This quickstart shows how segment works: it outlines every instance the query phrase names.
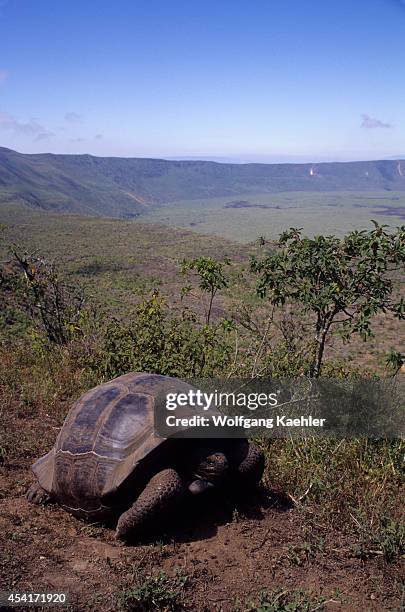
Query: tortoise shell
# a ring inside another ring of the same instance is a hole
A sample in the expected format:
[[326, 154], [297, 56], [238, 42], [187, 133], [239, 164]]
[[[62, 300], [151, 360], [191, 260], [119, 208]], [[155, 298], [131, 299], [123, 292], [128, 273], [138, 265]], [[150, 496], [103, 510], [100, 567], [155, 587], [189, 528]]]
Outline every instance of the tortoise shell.
[[130, 373], [98, 386], [87, 392], [73, 405], [66, 418], [52, 450], [33, 465], [33, 471], [42, 487], [68, 511], [78, 516], [97, 519], [105, 518], [115, 506], [120, 506], [125, 495], [125, 484], [139, 482], [141, 487], [148, 457], [159, 455], [159, 448], [165, 440], [154, 433], [154, 406], [160, 395], [169, 392], [188, 392], [192, 387], [186, 383], [174, 378], [154, 374]]

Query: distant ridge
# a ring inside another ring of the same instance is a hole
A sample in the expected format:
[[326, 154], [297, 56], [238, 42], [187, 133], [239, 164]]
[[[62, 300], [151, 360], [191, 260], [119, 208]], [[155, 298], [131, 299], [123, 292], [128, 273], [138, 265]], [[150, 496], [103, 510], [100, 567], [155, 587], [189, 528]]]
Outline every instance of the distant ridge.
[[81, 214], [128, 218], [138, 216], [148, 207], [176, 200], [236, 196], [249, 193], [276, 193], [286, 191], [328, 192], [335, 191], [405, 191], [405, 161], [399, 159], [374, 161], [303, 164], [288, 163], [274, 164], [251, 163], [247, 164], [192, 160], [182, 161], [141, 158], [98, 157], [90, 155], [44, 154], [22, 154], [6, 148], [0, 148], [0, 205], [18, 203], [32, 208]]

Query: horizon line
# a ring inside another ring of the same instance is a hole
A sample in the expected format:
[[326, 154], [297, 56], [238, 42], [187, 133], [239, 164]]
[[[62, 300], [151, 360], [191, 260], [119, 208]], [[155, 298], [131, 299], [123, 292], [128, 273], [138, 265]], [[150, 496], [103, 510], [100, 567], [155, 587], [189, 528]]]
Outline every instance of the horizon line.
[[325, 161], [258, 161], [244, 160], [241, 158], [228, 156], [204, 155], [199, 156], [175, 155], [166, 156], [140, 155], [127, 156], [123, 155], [102, 155], [91, 153], [71, 153], [65, 152], [61, 153], [45, 152], [27, 153], [6, 147], [0, 146], [0, 150], [10, 151], [19, 155], [34, 156], [48, 155], [52, 156], [87, 157], [92, 157], [104, 159], [143, 159], [147, 160], [172, 162], [176, 161], [185, 162], [191, 162], [214, 163], [220, 165], [311, 165], [334, 164], [360, 163], [390, 161], [394, 162], [405, 161], [405, 155], [394, 156], [364, 159], [333, 159]]

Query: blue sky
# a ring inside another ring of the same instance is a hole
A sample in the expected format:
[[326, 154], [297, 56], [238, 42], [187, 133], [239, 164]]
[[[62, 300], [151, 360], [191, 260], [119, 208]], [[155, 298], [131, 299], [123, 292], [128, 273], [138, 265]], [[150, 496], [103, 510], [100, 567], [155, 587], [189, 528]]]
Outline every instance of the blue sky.
[[88, 153], [103, 155], [218, 158], [248, 161], [304, 161], [374, 159], [405, 154], [405, 1], [397, 0], [188, 0], [88, 0], [61, 2], [46, 0], [0, 0], [0, 144], [23, 152]]

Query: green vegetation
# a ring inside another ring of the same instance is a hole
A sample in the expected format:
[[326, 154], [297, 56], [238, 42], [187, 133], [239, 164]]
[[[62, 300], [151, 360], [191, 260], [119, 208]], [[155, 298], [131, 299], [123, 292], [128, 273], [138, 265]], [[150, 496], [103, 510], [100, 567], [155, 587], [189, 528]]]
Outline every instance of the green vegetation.
[[[56, 262], [60, 274], [68, 284], [80, 286], [88, 302], [101, 314], [113, 313], [119, 319], [128, 316], [135, 306], [157, 288], [171, 309], [180, 310], [187, 305], [202, 315], [207, 305], [197, 288], [187, 295], [181, 293], [186, 282], [178, 272], [183, 258], [210, 257], [219, 261], [229, 258], [233, 264], [224, 268], [231, 286], [221, 291], [214, 301], [215, 316], [232, 317], [242, 324], [247, 322], [249, 334], [255, 334], [255, 340], [248, 353], [257, 351], [268, 326], [268, 313], [262, 300], [255, 296], [255, 279], [249, 274], [241, 276], [243, 269], [247, 270], [250, 256], [263, 252], [254, 245], [243, 246], [213, 237], [201, 236], [183, 230], [119, 220], [49, 214], [11, 207], [0, 210], [0, 219], [6, 226], [0, 246], [0, 261], [8, 261], [11, 255], [4, 245], [11, 243], [22, 245], [19, 250], [44, 257], [50, 262]], [[350, 344], [344, 344], [335, 336], [331, 337], [327, 347], [327, 358], [333, 357], [349, 368], [361, 365], [382, 372], [388, 351], [402, 352], [401, 323], [386, 314], [374, 319], [375, 337], [369, 338], [367, 344], [353, 337]], [[282, 367], [284, 357], [280, 353], [279, 341], [287, 342], [291, 354], [296, 349], [295, 360], [299, 358], [298, 339], [305, 335], [308, 320], [293, 308], [277, 320], [272, 321], [263, 346], [268, 357], [267, 340], [273, 339], [271, 354], [275, 363]], [[23, 329], [24, 322], [15, 320], [12, 329], [16, 332]], [[244, 329], [239, 329], [238, 336], [244, 334]], [[250, 376], [246, 366], [243, 371]]]
[[158, 293], [154, 293], [151, 297], [137, 306], [129, 321], [124, 322], [116, 319], [108, 322], [102, 332], [102, 339], [90, 364], [104, 381], [131, 371], [145, 371], [181, 377], [209, 377], [222, 374], [229, 363], [232, 352], [232, 347], [229, 341], [229, 326], [220, 321], [212, 325], [199, 323], [197, 314], [185, 308], [178, 314], [171, 313], [164, 301]]
[[247, 256], [243, 247], [214, 237], [202, 237], [186, 231], [120, 220], [61, 215], [26, 210], [16, 207], [0, 208], [0, 219], [5, 225], [0, 242], [0, 259], [4, 261], [10, 259], [10, 253], [6, 245], [11, 243], [21, 245], [20, 251], [43, 256], [50, 262], [57, 262], [60, 272], [68, 283], [82, 286], [87, 297], [96, 303], [99, 310], [120, 315], [129, 311], [134, 304], [157, 288], [173, 302], [180, 302], [182, 288], [184, 281], [179, 273], [179, 267], [183, 258], [192, 259], [196, 254], [221, 260], [227, 256], [237, 260]]
[[370, 218], [377, 219], [380, 223], [395, 226], [402, 223], [405, 215], [405, 196], [404, 192], [343, 191], [335, 192], [297, 191], [295, 192], [269, 193], [260, 192], [239, 194], [238, 198], [243, 199], [249, 205], [233, 208], [228, 206], [234, 201], [233, 197], [213, 197], [179, 200], [148, 209], [141, 217], [143, 222], [162, 223], [169, 226], [190, 229], [202, 234], [220, 236], [243, 243], [254, 241], [260, 235], [264, 235], [269, 239], [276, 239], [281, 232], [290, 227], [302, 227], [306, 235], [329, 234], [340, 236], [355, 229], [371, 228]]
[[[209, 300], [206, 311], [206, 324], [209, 325], [213, 306], [214, 299], [219, 290], [223, 289], [229, 285], [228, 280], [224, 273], [224, 265], [228, 265], [231, 263], [228, 259], [223, 262], [219, 262], [210, 257], [201, 257], [190, 260], [183, 260], [182, 265], [182, 270], [185, 275], [189, 271], [194, 271], [198, 278], [199, 288], [209, 296]], [[185, 287], [183, 293], [187, 293], [192, 290], [192, 285]]]
[[303, 513], [303, 519], [309, 533], [301, 545], [313, 547], [315, 534], [317, 539], [324, 538], [332, 527], [354, 535], [356, 546], [369, 556], [380, 555], [392, 561], [391, 549], [399, 557], [404, 551], [403, 531], [405, 526], [398, 496], [403, 484], [402, 470], [405, 445], [400, 441], [346, 439], [342, 440], [309, 438], [304, 440], [286, 440], [262, 441], [261, 445], [268, 458], [266, 468], [265, 481], [270, 485], [288, 492], [293, 502]]
[[376, 531], [370, 530], [366, 516], [358, 512], [359, 536], [358, 542], [353, 547], [353, 555], [365, 559], [369, 558], [376, 555], [382, 555], [386, 561], [390, 562], [404, 555], [405, 547], [405, 521], [397, 521], [386, 515], [379, 522], [379, 526]]
[[160, 571], [157, 575], [149, 576], [136, 586], [131, 587], [120, 594], [118, 604], [122, 610], [128, 611], [149, 612], [154, 612], [158, 610], [164, 612], [169, 612], [183, 609], [182, 602], [184, 598], [184, 592], [188, 578], [180, 572], [176, 572], [173, 577], [168, 576], [164, 571]]
[[290, 591], [282, 589], [277, 589], [270, 592], [264, 590], [260, 592], [254, 601], [248, 601], [244, 607], [238, 606], [238, 610], [245, 612], [315, 612], [315, 610], [325, 610], [325, 605], [329, 601], [326, 597], [318, 596], [308, 591], [300, 590]]
[[386, 361], [387, 367], [391, 369], [392, 375], [398, 374], [401, 369], [405, 364], [405, 354], [395, 350], [391, 349], [387, 355]]
[[0, 298], [4, 305], [4, 311], [8, 313], [8, 321], [5, 321], [5, 328], [12, 326], [15, 321], [23, 317], [38, 324], [38, 328], [49, 342], [65, 346], [75, 335], [83, 325], [83, 320], [86, 315], [84, 307], [84, 298], [82, 294], [76, 287], [67, 285], [62, 280], [54, 264], [48, 262], [42, 258], [21, 253], [14, 246], [11, 251], [13, 257], [9, 271], [2, 271], [0, 278], [0, 284], [2, 291]]
[[352, 334], [357, 333], [365, 339], [371, 335], [371, 319], [380, 312], [391, 312], [401, 320], [405, 320], [405, 301], [403, 296], [397, 301], [392, 298], [393, 288], [392, 274], [405, 266], [405, 226], [392, 234], [374, 222], [376, 228], [370, 232], [352, 232], [340, 240], [332, 236], [317, 236], [313, 239], [303, 237], [300, 230], [294, 229], [283, 233], [280, 237], [277, 250], [268, 254], [262, 259], [253, 258], [251, 268], [259, 277], [257, 291], [262, 298], [267, 297], [273, 306], [283, 306], [287, 303], [299, 304], [304, 312], [314, 315], [313, 347], [310, 351], [310, 375], [315, 377], [320, 375], [327, 338], [334, 324], [342, 337], [348, 342]]

